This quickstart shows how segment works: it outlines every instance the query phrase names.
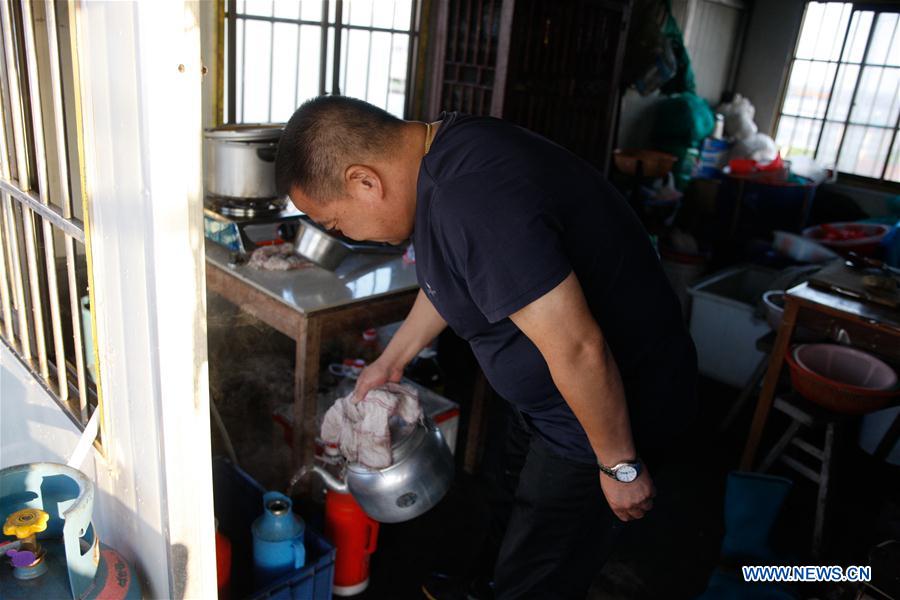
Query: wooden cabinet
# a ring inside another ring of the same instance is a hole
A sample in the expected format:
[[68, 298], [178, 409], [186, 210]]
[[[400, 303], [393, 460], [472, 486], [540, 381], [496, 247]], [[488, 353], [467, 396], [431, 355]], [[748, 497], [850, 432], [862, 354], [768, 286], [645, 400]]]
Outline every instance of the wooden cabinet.
[[435, 4], [432, 68], [427, 114], [434, 116], [442, 110], [456, 110], [471, 114], [501, 117], [526, 127], [568, 148], [605, 172], [609, 162], [620, 93], [619, 79], [632, 0], [451, 0]]

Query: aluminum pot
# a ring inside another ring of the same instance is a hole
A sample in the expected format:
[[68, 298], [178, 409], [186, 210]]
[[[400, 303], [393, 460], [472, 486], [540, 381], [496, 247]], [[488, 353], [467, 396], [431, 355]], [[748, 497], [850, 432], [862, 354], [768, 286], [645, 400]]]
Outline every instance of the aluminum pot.
[[349, 492], [371, 518], [384, 523], [404, 522], [419, 516], [433, 507], [444, 497], [452, 482], [454, 473], [453, 457], [438, 427], [427, 416], [422, 422], [400, 428], [392, 427], [392, 465], [382, 469], [372, 469], [353, 462], [345, 467], [345, 481], [339, 480], [317, 464], [311, 469], [321, 475], [330, 489], [341, 492]]
[[282, 124], [242, 124], [223, 126], [206, 130], [204, 134], [204, 145], [206, 157], [205, 185], [207, 194], [220, 197], [240, 199], [273, 199], [279, 196], [276, 189], [274, 162], [278, 144], [284, 128]]

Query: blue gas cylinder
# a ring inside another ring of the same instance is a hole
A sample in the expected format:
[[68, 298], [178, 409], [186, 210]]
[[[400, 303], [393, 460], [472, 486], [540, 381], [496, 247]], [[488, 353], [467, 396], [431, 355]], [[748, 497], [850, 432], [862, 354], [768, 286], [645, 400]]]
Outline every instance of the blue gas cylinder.
[[135, 600], [142, 597], [140, 585], [134, 570], [116, 551], [101, 543], [92, 523], [94, 484], [81, 472], [68, 466], [54, 463], [30, 463], [0, 470], [0, 518], [4, 535], [0, 544], [0, 587], [0, 597], [12, 600], [31, 598], [55, 598]]
[[263, 514], [255, 520], [252, 526], [254, 564], [255, 575], [259, 583], [265, 583], [286, 573], [303, 567], [305, 563], [305, 550], [303, 542], [305, 526], [302, 520], [292, 512], [292, 500], [280, 492], [267, 492], [263, 497]]

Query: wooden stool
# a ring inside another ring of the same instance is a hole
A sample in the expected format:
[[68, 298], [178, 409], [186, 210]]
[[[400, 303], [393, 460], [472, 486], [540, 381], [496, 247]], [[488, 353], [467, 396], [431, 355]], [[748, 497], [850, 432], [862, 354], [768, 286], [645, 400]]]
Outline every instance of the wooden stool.
[[[741, 460], [741, 470], [752, 470], [757, 449], [774, 399], [779, 377], [785, 362], [785, 355], [789, 351], [795, 327], [799, 322], [805, 322], [813, 331], [832, 332], [841, 328], [850, 338], [854, 346], [880, 354], [895, 365], [900, 363], [900, 314], [883, 307], [875, 306], [810, 287], [807, 282], [786, 291], [785, 300], [785, 312], [767, 366], [762, 388], [758, 398], [750, 430]], [[900, 429], [900, 422], [892, 431], [895, 436]]]
[[769, 332], [756, 340], [756, 349], [763, 353], [755, 369], [729, 411], [717, 428], [720, 435], [726, 433], [750, 399], [757, 395], [768, 367], [769, 359], [775, 340], [775, 332]]
[[[842, 420], [840, 415], [827, 412], [810, 405], [801, 399], [796, 400], [777, 397], [772, 408], [787, 415], [791, 420], [788, 427], [760, 464], [759, 471], [766, 472], [778, 461], [806, 479], [816, 484], [818, 488], [812, 542], [812, 558], [819, 558], [823, 547], [827, 504], [832, 485], [832, 474], [833, 456], [836, 440], [842, 428]], [[808, 435], [824, 431], [821, 447], [807, 440]], [[807, 462], [815, 463], [813, 467], [807, 465], [793, 454], [788, 453], [793, 449], [807, 457]]]

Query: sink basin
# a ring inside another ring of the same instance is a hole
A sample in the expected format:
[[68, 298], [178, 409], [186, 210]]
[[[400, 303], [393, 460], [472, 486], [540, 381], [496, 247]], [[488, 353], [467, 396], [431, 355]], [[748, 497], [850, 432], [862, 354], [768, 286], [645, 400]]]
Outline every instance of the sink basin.
[[900, 390], [896, 371], [877, 357], [856, 348], [834, 344], [802, 344], [793, 347], [787, 358], [793, 387], [801, 395], [808, 400], [835, 412], [850, 414], [863, 414], [884, 408], [900, 400]]

